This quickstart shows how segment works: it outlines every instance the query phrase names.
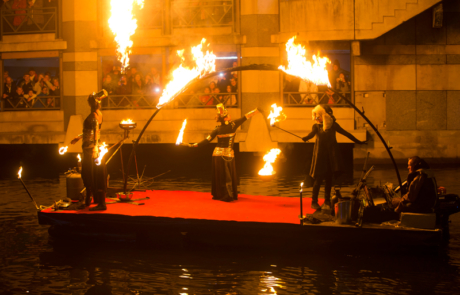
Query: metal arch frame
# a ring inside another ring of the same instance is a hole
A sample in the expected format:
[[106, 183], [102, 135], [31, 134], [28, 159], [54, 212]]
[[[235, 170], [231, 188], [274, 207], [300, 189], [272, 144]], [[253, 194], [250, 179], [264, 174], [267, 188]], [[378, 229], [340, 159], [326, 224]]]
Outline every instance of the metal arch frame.
[[[171, 97], [168, 103], [157, 109], [152, 115], [146, 123], [140, 133], [136, 141], [133, 141], [133, 148], [128, 161], [127, 170], [125, 174], [124, 185], [124, 193], [126, 193], [127, 187], [127, 183], [130, 165], [135, 154], [135, 150], [141, 139], [145, 131], [153, 119], [164, 106], [168, 104], [172, 101], [178, 96], [183, 93], [193, 84], [199, 80], [208, 78], [216, 76], [221, 73], [225, 72], [226, 73], [236, 71], [246, 71], [250, 70], [267, 71], [279, 71], [285, 73], [274, 65], [264, 64], [253, 64], [251, 65], [229, 68], [213, 72], [208, 74], [194, 79], [187, 83], [184, 87]], [[404, 195], [400, 174], [393, 156], [388, 146], [376, 127], [373, 124], [365, 115], [364, 108], [361, 112], [350, 100], [333, 88], [329, 88], [336, 94], [340, 96], [349, 105], [368, 123], [377, 135], [383, 144], [389, 155], [392, 162], [398, 179], [399, 185], [402, 189], [401, 191]]]

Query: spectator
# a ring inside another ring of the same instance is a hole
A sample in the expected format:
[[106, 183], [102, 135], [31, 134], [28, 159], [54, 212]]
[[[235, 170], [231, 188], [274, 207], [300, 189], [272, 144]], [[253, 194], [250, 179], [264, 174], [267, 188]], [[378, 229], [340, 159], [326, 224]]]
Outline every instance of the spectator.
[[151, 67], [151, 69], [149, 75], [151, 76], [153, 84], [157, 84], [158, 86], [162, 86], [161, 76], [160, 75], [158, 71], [155, 67]]
[[208, 87], [207, 86], [204, 90], [204, 94], [206, 95], [201, 95], [200, 98], [201, 103], [202, 101], [202, 105], [213, 105], [213, 99], [210, 94], [210, 88]]
[[226, 78], [226, 73], [221, 73], [218, 75], [217, 88], [219, 88], [220, 93], [225, 93], [227, 88], [228, 83], [229, 84]]
[[38, 83], [39, 83], [41, 88], [43, 88], [44, 84], [45, 86], [44, 79], [44, 73], [40, 73], [39, 75], [38, 73]]
[[56, 107], [56, 103], [54, 98], [50, 97], [48, 97], [46, 103], [46, 107], [48, 108], [52, 108]]
[[6, 83], [4, 83], [3, 94], [3, 99], [12, 99], [16, 91], [16, 87], [13, 83], [13, 81], [11, 77], [7, 77], [6, 79]]
[[137, 72], [134, 76], [134, 79], [132, 85], [132, 94], [139, 95], [143, 95], [144, 93], [144, 82], [140, 74], [138, 73]]
[[231, 78], [230, 83], [230, 84], [232, 91], [230, 92], [237, 93], [238, 88], [237, 81], [235, 78]]
[[41, 92], [37, 97], [35, 102], [33, 106], [33, 108], [44, 108], [46, 103], [47, 98], [49, 95], [49, 89], [46, 87], [42, 87]]
[[6, 82], [6, 80], [9, 76], [9, 71], [5, 70], [3, 73], [3, 80], [5, 84]]
[[350, 91], [350, 87], [351, 85], [349, 81], [348, 82], [344, 74], [345, 73], [340, 73], [339, 76], [339, 78], [337, 80], [336, 86], [335, 88], [341, 93], [347, 96], [349, 95]]
[[33, 83], [38, 82], [38, 76], [36, 74], [36, 70], [35, 72], [34, 68], [30, 68], [29, 71], [29, 73], [30, 79]]
[[6, 7], [6, 9], [19, 15], [15, 16], [13, 20], [13, 24], [16, 28], [17, 27], [21, 24], [26, 17], [26, 11], [21, 9], [26, 9], [27, 7], [27, 1], [25, 0], [14, 0], [10, 1], [6, 0], [3, 0], [4, 4]]
[[35, 98], [37, 97], [36, 93], [32, 90], [28, 90], [30, 91], [26, 94], [24, 94], [24, 97], [26, 101], [26, 108], [29, 108], [33, 106], [34, 104]]
[[335, 86], [339, 79], [339, 74], [343, 72], [343, 71], [340, 67], [340, 62], [336, 59], [333, 64], [332, 70], [328, 72], [330, 84], [333, 86]]
[[328, 89], [329, 90], [326, 90], [327, 104], [336, 104], [337, 102], [337, 101], [334, 94], [335, 94], [332, 90]]
[[304, 104], [314, 104], [314, 105], [318, 104], [318, 95], [314, 93], [319, 91], [317, 85], [309, 81], [307, 81], [301, 80], [299, 86], [299, 92], [301, 92], [300, 97], [301, 95], [301, 103]]
[[40, 29], [44, 22], [44, 17], [42, 7], [43, 9], [43, 0], [28, 0], [28, 8], [30, 9], [28, 12], [29, 18], [28, 16], [27, 24], [29, 28], [29, 29], [33, 30]]
[[214, 89], [216, 88], [216, 85], [214, 81], [213, 81], [211, 82], [210, 82], [209, 86], [211, 94], [212, 93], [214, 93]]
[[122, 75], [119, 82], [118, 83], [117, 94], [122, 95], [128, 95], [132, 93], [132, 89], [131, 88], [128, 84], [127, 77], [126, 75]]
[[112, 76], [109, 74], [107, 74], [103, 80], [102, 87], [102, 88], [106, 90], [109, 95], [112, 95], [116, 93], [116, 89], [117, 87], [114, 82], [113, 83]]
[[59, 80], [56, 78], [52, 78], [51, 82], [50, 80], [49, 82], [50, 77], [49, 75], [45, 75], [44, 80], [46, 84], [49, 89], [49, 95], [52, 96], [59, 96], [60, 94]]
[[9, 101], [13, 102], [12, 103], [12, 106], [16, 108], [25, 108], [25, 100], [23, 88], [20, 86], [19, 85], [16, 89], [16, 91], [13, 96], [13, 99]]
[[234, 94], [230, 94], [233, 92], [232, 89], [231, 85], [228, 85], [227, 87], [227, 91], [225, 91], [229, 94], [225, 96], [224, 99], [226, 101], [226, 105], [236, 105], [237, 103], [236, 96]]
[[155, 84], [154, 83], [152, 79], [150, 74], [148, 74], [145, 76], [144, 89], [144, 93], [147, 95], [152, 95], [157, 87], [159, 86]]
[[215, 87], [213, 93], [214, 93], [213, 98], [217, 100], [217, 103], [222, 103], [222, 95], [219, 95], [220, 91], [221, 90], [217, 87]]
[[31, 79], [30, 81], [30, 77], [29, 73], [26, 73], [23, 77], [24, 80], [20, 84], [25, 94], [29, 92], [29, 90], [33, 90], [33, 85]]
[[[232, 78], [230, 79], [234, 78], [236, 81], [238, 73], [237, 71], [232, 71], [231, 74]], [[233, 68], [238, 67], [238, 65], [237, 61], [234, 61], [232, 65]]]
[[121, 67], [119, 66], [113, 66], [112, 70], [109, 74], [111, 75], [112, 79], [112, 81], [120, 81], [121, 75]]

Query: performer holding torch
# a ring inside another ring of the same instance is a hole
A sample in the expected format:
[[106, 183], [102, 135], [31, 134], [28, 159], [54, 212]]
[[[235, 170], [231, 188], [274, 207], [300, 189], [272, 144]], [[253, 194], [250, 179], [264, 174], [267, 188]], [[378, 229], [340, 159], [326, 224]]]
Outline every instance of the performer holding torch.
[[237, 182], [237, 177], [235, 165], [233, 145], [237, 128], [247, 120], [259, 112], [259, 109], [255, 109], [239, 119], [232, 121], [227, 109], [226, 110], [223, 104], [219, 104], [216, 106], [217, 110], [217, 117], [216, 115], [217, 126], [206, 139], [198, 143], [188, 144], [180, 144], [182, 145], [192, 147], [198, 147], [209, 143], [217, 136], [218, 140], [216, 148], [214, 150], [212, 157], [212, 191], [213, 199], [228, 202], [238, 199]]
[[92, 197], [94, 202], [98, 204], [97, 206], [89, 209], [91, 211], [106, 210], [105, 195], [106, 197], [107, 183], [105, 161], [100, 161], [100, 164], [96, 164], [95, 160], [99, 158], [100, 132], [103, 120], [101, 109], [101, 100], [107, 96], [107, 92], [103, 90], [99, 92], [90, 94], [87, 100], [89, 105], [91, 108], [91, 112], [86, 118], [83, 124], [83, 133], [74, 138], [71, 142], [71, 144], [75, 144], [81, 139], [83, 139], [82, 145], [83, 153], [81, 174], [86, 191], [86, 197], [84, 201], [80, 199], [80, 204], [78, 208], [82, 209], [90, 205]]
[[343, 172], [343, 165], [341, 157], [341, 153], [336, 138], [337, 132], [345, 136], [357, 144], [367, 144], [365, 142], [360, 141], [351, 134], [346, 131], [337, 123], [332, 110], [328, 105], [317, 105], [312, 111], [312, 118], [316, 122], [312, 127], [311, 133], [301, 139], [305, 142], [316, 136], [311, 167], [309, 175], [314, 179], [313, 186], [311, 209], [319, 209], [318, 197], [321, 184], [325, 179], [325, 201], [321, 209], [324, 210], [330, 210], [331, 202], [330, 203], [331, 195], [332, 181], [334, 176], [337, 177]]

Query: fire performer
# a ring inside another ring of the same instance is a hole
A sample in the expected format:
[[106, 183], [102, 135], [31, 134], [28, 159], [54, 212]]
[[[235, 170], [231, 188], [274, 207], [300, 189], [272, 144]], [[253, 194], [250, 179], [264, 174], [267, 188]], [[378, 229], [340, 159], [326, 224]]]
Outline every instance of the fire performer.
[[103, 90], [98, 93], [93, 93], [89, 95], [87, 100], [92, 112], [88, 115], [83, 124], [83, 133], [74, 138], [71, 142], [71, 144], [75, 144], [81, 139], [83, 139], [82, 145], [83, 153], [81, 174], [86, 191], [86, 196], [83, 204], [82, 198], [80, 201], [79, 209], [83, 209], [91, 204], [91, 198], [93, 198], [93, 202], [98, 204], [89, 211], [106, 210], [106, 206], [105, 199], [107, 187], [107, 176], [105, 162], [101, 161], [100, 165], [96, 165], [95, 161], [99, 156], [99, 148], [100, 132], [103, 120], [103, 116], [101, 110], [101, 100], [107, 96], [107, 92]]
[[301, 139], [305, 142], [316, 136], [311, 167], [309, 175], [314, 179], [313, 186], [311, 209], [319, 209], [318, 197], [321, 184], [325, 179], [325, 199], [322, 210], [330, 210], [331, 202], [330, 203], [333, 177], [339, 176], [343, 171], [343, 165], [341, 157], [341, 153], [336, 138], [337, 132], [345, 136], [354, 142], [360, 144], [367, 143], [358, 140], [351, 134], [346, 131], [337, 123], [332, 110], [328, 105], [317, 105], [312, 111], [312, 118], [317, 123], [313, 124], [311, 133]]
[[217, 136], [218, 140], [216, 148], [214, 150], [212, 157], [212, 192], [213, 200], [218, 200], [226, 202], [230, 202], [238, 199], [237, 180], [233, 146], [237, 128], [247, 120], [259, 112], [260, 112], [258, 108], [244, 115], [242, 118], [232, 121], [227, 109], [226, 110], [223, 104], [219, 104], [216, 106], [217, 110], [217, 117], [216, 115], [217, 126], [206, 139], [198, 143], [186, 144], [180, 144], [182, 145], [192, 147], [198, 147], [209, 143]]

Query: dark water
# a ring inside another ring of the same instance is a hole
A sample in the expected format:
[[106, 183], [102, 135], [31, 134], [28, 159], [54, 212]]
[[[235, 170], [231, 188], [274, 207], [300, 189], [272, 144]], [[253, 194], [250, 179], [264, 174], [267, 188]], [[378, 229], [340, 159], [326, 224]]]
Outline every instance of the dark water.
[[[48, 227], [38, 225], [35, 210], [18, 179], [2, 179], [0, 186], [0, 294], [356, 294], [460, 294], [460, 213], [451, 217], [451, 239], [438, 249], [416, 249], [387, 253], [385, 249], [341, 250], [339, 244], [332, 248], [291, 252], [288, 245], [281, 249], [227, 249], [184, 247], [153, 247], [131, 243], [97, 243], [54, 240], [48, 236]], [[243, 173], [240, 182], [240, 193], [297, 197], [297, 187], [302, 178], [301, 174], [284, 172], [272, 182], [262, 181], [252, 173]], [[209, 191], [210, 183], [207, 168], [200, 172], [195, 171], [186, 175], [173, 171], [155, 179], [152, 188], [160, 189]], [[25, 182], [39, 204], [48, 205], [65, 195], [65, 176], [51, 178], [25, 178]], [[449, 193], [460, 193], [460, 169], [449, 168], [444, 170], [435, 169], [439, 185], [447, 187]], [[369, 181], [374, 184], [397, 181], [393, 169], [377, 167]], [[356, 170], [353, 175], [356, 180], [361, 174]]]

